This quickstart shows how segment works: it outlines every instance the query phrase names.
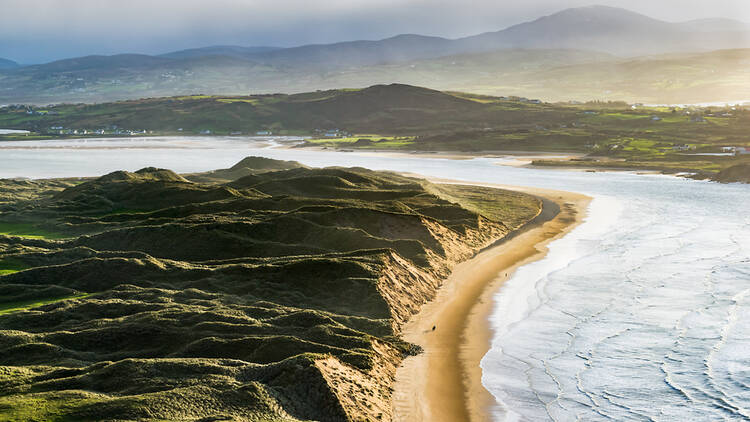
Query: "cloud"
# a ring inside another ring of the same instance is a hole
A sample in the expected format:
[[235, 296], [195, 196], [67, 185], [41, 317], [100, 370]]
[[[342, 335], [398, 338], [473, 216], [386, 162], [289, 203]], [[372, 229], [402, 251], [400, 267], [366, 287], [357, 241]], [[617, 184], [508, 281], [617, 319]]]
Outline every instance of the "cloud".
[[[292, 46], [310, 43], [323, 43], [356, 39], [378, 39], [402, 33], [412, 33], [456, 37], [496, 30], [566, 8], [587, 5], [593, 0], [320, 0], [38, 0], [32, 2], [17, 0], [2, 0], [2, 13], [0, 17], [0, 56], [24, 62], [37, 62], [89, 54], [113, 54], [122, 52], [159, 53], [185, 48], [221, 44]], [[750, 4], [745, 0], [715, 0], [711, 2], [692, 0], [599, 0], [603, 4], [624, 7], [659, 18], [673, 21], [720, 16], [738, 18], [750, 21]]]

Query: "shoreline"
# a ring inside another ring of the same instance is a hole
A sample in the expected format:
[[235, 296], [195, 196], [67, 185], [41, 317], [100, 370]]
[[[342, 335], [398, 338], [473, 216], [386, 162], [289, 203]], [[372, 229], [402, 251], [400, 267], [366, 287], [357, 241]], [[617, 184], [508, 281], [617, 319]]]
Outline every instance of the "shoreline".
[[511, 186], [429, 179], [434, 182], [478, 185], [519, 191], [540, 197], [545, 205], [537, 217], [479, 253], [474, 257], [456, 266], [433, 300], [423, 306], [419, 313], [413, 316], [403, 329], [404, 340], [421, 346], [425, 350], [420, 355], [406, 358], [397, 370], [393, 396], [394, 421], [491, 421], [491, 410], [499, 405], [496, 400], [483, 386], [480, 362], [490, 348], [493, 334], [488, 318], [494, 310], [494, 295], [514, 271], [521, 266], [544, 257], [547, 252], [547, 244], [565, 235], [582, 222], [591, 198], [577, 193]]

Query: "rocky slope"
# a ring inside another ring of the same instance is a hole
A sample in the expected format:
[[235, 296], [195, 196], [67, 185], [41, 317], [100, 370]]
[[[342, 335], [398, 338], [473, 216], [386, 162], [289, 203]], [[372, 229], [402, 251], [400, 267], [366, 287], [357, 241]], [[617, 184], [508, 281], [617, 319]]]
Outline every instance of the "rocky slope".
[[419, 351], [399, 338], [401, 327], [436, 291], [453, 266], [537, 215], [540, 205], [538, 199], [520, 194], [484, 188], [437, 186], [415, 179], [361, 169], [309, 169], [294, 163], [248, 158], [230, 169], [184, 177], [167, 170], [148, 168], [134, 173], [117, 172], [89, 181], [1, 181], [0, 194], [0, 321], [0, 420], [317, 420], [324, 421], [391, 420], [391, 385], [395, 369], [404, 356]]

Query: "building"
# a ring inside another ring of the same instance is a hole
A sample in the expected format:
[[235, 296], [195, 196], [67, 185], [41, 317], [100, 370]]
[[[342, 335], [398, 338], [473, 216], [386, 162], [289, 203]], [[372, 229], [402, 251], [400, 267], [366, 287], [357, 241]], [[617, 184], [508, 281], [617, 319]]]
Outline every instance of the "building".
[[746, 147], [736, 147], [735, 150], [735, 155], [746, 155], [750, 154], [750, 148]]

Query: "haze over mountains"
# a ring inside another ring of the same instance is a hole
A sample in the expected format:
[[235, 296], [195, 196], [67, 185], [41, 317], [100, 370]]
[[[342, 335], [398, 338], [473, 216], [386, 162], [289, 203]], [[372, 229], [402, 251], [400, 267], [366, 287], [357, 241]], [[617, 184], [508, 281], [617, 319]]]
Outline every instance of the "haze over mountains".
[[[402, 82], [440, 89], [459, 89], [488, 94], [537, 96], [546, 100], [581, 99], [620, 99], [633, 101], [686, 102], [736, 100], [725, 95], [744, 95], [748, 78], [745, 69], [750, 57], [750, 27], [745, 23], [727, 19], [706, 19], [677, 23], [665, 22], [622, 9], [602, 6], [591, 6], [566, 10], [502, 30], [459, 39], [452, 39], [406, 34], [378, 41], [356, 41], [288, 48], [223, 46], [190, 49], [154, 56], [132, 54], [109, 56], [91, 56], [17, 68], [0, 63], [0, 103], [19, 102], [100, 101], [117, 99], [197, 93], [239, 94], [273, 92], [295, 92], [342, 87], [360, 87], [380, 83]], [[651, 75], [640, 74], [647, 62]], [[623, 82], [633, 80], [637, 82], [625, 87]]]

